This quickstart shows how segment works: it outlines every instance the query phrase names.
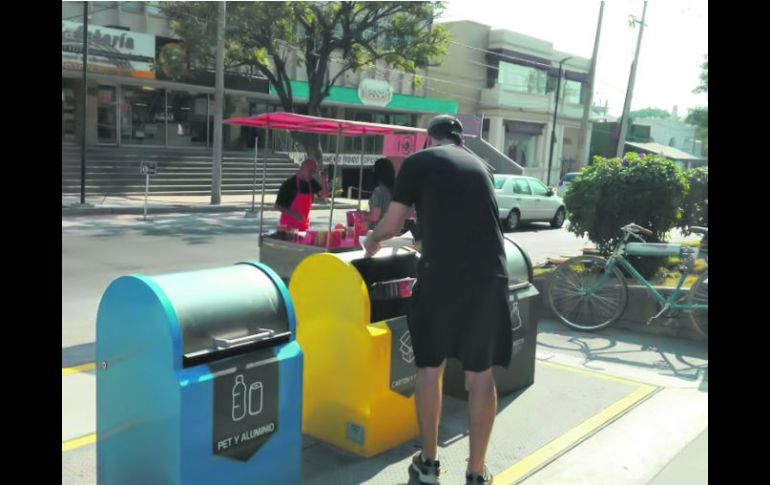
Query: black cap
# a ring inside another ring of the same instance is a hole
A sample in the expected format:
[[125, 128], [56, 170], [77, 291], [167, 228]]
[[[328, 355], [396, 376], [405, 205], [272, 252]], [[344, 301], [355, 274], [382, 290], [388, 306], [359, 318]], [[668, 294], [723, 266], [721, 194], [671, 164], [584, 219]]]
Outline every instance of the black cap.
[[462, 124], [456, 117], [449, 115], [438, 115], [429, 122], [427, 129], [428, 135], [436, 139], [443, 139], [450, 138], [450, 135], [454, 134], [458, 138], [462, 139], [463, 129]]

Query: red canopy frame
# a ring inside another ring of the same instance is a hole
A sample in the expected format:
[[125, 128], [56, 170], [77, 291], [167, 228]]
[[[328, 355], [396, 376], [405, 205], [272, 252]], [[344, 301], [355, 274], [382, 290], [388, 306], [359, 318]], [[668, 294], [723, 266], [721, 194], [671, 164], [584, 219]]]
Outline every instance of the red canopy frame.
[[354, 121], [320, 117], [284, 112], [273, 112], [247, 117], [238, 117], [225, 120], [225, 124], [268, 128], [319, 134], [336, 134], [344, 136], [383, 135], [388, 134], [426, 134], [426, 129], [403, 126]]

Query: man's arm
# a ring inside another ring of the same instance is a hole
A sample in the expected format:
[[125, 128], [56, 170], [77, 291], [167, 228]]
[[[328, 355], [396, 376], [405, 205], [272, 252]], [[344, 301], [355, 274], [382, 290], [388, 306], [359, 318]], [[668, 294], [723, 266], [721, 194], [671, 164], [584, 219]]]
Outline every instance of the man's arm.
[[391, 202], [384, 218], [379, 222], [374, 231], [369, 234], [365, 242], [365, 248], [368, 255], [373, 256], [379, 251], [382, 241], [392, 238], [400, 234], [409, 211], [409, 206], [396, 202]]
[[381, 214], [382, 210], [378, 207], [374, 207], [376, 208], [370, 208], [370, 210], [368, 214], [367, 219], [369, 223], [376, 223], [379, 221]]

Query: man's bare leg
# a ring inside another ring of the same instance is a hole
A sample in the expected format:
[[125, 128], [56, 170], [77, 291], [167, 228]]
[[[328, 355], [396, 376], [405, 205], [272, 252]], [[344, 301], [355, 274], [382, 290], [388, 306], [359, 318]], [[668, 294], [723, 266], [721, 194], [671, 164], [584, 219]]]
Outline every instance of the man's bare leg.
[[422, 444], [423, 458], [433, 460], [437, 459], [437, 446], [438, 432], [442, 403], [442, 383], [445, 361], [438, 367], [417, 368], [416, 389], [415, 394], [416, 409]]
[[468, 473], [483, 474], [486, 453], [496, 414], [497, 404], [496, 390], [491, 368], [481, 372], [465, 371], [469, 395], [469, 422], [470, 434], [469, 438], [470, 446], [470, 456], [468, 464]]

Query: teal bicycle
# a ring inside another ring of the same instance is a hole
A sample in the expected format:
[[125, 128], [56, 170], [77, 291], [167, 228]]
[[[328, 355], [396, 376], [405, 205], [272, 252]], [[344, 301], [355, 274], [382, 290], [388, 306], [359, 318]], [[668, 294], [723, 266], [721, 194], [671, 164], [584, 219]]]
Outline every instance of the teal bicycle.
[[[624, 312], [628, 301], [628, 291], [626, 279], [618, 266], [622, 267], [645, 287], [647, 291], [662, 307], [660, 312], [648, 320], [647, 324], [667, 312], [681, 312], [687, 314], [697, 332], [708, 339], [708, 270], [701, 274], [683, 299], [682, 285], [694, 266], [695, 260], [701, 255], [707, 262], [707, 251], [697, 247], [687, 247], [680, 244], [647, 243], [642, 236], [653, 236], [652, 231], [632, 223], [621, 228], [625, 236], [608, 259], [587, 255], [571, 258], [557, 268], [552, 275], [547, 287], [548, 303], [554, 314], [568, 326], [581, 331], [596, 331], [610, 326], [617, 322]], [[633, 266], [627, 259], [628, 256], [679, 257], [681, 264], [681, 277], [672, 293], [666, 298], [649, 283]], [[692, 227], [691, 232], [701, 235], [707, 241], [708, 228]], [[632, 237], [642, 242], [628, 242]]]

